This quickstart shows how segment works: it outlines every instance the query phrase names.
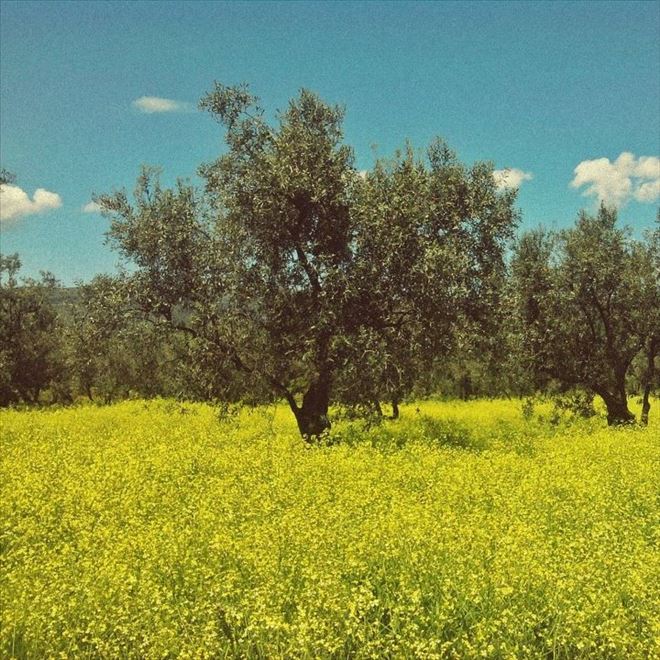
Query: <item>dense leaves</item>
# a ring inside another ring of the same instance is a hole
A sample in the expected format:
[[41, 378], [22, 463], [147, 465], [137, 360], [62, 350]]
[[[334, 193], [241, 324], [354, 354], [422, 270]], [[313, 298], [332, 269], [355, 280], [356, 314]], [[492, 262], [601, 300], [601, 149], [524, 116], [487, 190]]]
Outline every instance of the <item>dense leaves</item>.
[[[316, 437], [329, 427], [328, 406], [332, 398], [354, 403], [403, 398], [438, 355], [451, 345], [453, 329], [461, 318], [484, 321], [496, 298], [492, 294], [503, 269], [503, 249], [515, 223], [514, 193], [497, 193], [490, 164], [478, 164], [468, 170], [441, 141], [431, 146], [425, 159], [416, 159], [410, 146], [391, 163], [380, 162], [364, 177], [355, 171], [351, 149], [342, 142], [343, 110], [304, 90], [280, 115], [277, 127], [269, 126], [257, 101], [245, 87], [231, 88], [219, 84], [200, 102], [226, 129], [227, 152], [200, 170], [207, 184], [202, 194], [182, 182], [173, 190], [162, 189], [153, 171], [143, 171], [132, 205], [124, 192], [98, 199], [112, 217], [111, 240], [138, 267], [133, 277], [136, 305], [207, 344], [218, 359], [218, 370], [227, 364], [288, 401], [304, 437]], [[177, 306], [185, 311], [185, 323], [173, 317]]]
[[36, 402], [42, 390], [49, 386], [56, 375], [61, 375], [60, 345], [58, 335], [59, 327], [55, 311], [49, 299], [49, 293], [57, 286], [52, 274], [42, 273], [41, 281], [28, 278], [19, 281], [18, 275], [21, 265], [18, 255], [0, 256], [0, 406], [19, 401]]
[[657, 255], [657, 238], [644, 242], [633, 240], [628, 231], [616, 227], [616, 212], [602, 206], [595, 217], [582, 213], [574, 228], [555, 233], [539, 231], [526, 234], [518, 242], [512, 265], [512, 287], [523, 356], [539, 379], [551, 377], [572, 386], [579, 385], [599, 394], [606, 403], [611, 424], [635, 419], [627, 408], [626, 377], [633, 359], [649, 344], [660, 325], [660, 284]]

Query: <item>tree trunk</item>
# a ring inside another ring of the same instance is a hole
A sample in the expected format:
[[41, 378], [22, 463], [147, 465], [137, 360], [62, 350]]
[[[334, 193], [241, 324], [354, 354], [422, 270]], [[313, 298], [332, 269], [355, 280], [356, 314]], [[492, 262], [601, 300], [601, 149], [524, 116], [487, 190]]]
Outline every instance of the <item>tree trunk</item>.
[[398, 399], [393, 397], [392, 402], [392, 415], [391, 420], [395, 420], [399, 418], [400, 411], [399, 413]]
[[627, 406], [627, 402], [618, 398], [613, 398], [609, 400], [606, 400], [608, 425], [613, 426], [617, 425], [630, 424], [635, 422], [635, 418], [634, 414], [630, 412]]
[[643, 401], [640, 420], [641, 424], [648, 425], [649, 416], [650, 408], [650, 401], [651, 383], [647, 382], [644, 389], [643, 397]]
[[650, 396], [655, 374], [655, 358], [658, 347], [658, 337], [652, 337], [649, 341], [647, 352], [647, 367], [645, 375], [645, 383], [641, 415], [640, 420], [643, 425], [648, 425], [650, 407]]
[[41, 391], [39, 387], [36, 387], [29, 390], [28, 400], [31, 405], [34, 405], [38, 403], [40, 392]]
[[310, 385], [303, 397], [302, 406], [291, 406], [297, 421], [298, 427], [303, 439], [309, 443], [317, 442], [322, 434], [331, 428], [328, 414], [330, 387], [330, 380], [328, 376], [322, 375]]
[[605, 403], [607, 410], [607, 417], [608, 425], [613, 426], [633, 423], [635, 420], [635, 415], [628, 410], [627, 399], [624, 388], [615, 394], [608, 392], [599, 393]]

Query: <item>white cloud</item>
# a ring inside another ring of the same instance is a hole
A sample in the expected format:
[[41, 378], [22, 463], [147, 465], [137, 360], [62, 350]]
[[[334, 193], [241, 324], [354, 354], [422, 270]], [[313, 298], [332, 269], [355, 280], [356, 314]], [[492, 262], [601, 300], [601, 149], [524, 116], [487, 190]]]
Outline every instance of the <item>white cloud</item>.
[[96, 202], [92, 201], [91, 201], [86, 204], [81, 209], [83, 213], [101, 213], [101, 208]]
[[660, 177], [655, 180], [645, 182], [639, 185], [635, 192], [635, 199], [640, 202], [645, 203], [654, 203], [660, 196]]
[[37, 189], [31, 200], [27, 193], [18, 186], [3, 183], [0, 187], [0, 220], [4, 222], [18, 218], [22, 216], [41, 213], [61, 207], [62, 201], [60, 195], [41, 188]]
[[534, 175], [530, 172], [525, 172], [517, 168], [505, 168], [505, 169], [493, 171], [493, 177], [499, 190], [519, 188], [524, 181], [532, 180]]
[[149, 96], [143, 96], [133, 101], [132, 105], [141, 112], [149, 114], [156, 113], [187, 112], [193, 110], [190, 103], [164, 98]]
[[574, 177], [570, 185], [575, 189], [587, 186], [583, 191], [582, 195], [595, 197], [600, 201], [620, 207], [633, 199], [643, 203], [654, 203], [660, 196], [660, 158], [648, 156], [635, 157], [631, 152], [623, 152], [613, 163], [607, 158], [581, 161], [574, 170]]

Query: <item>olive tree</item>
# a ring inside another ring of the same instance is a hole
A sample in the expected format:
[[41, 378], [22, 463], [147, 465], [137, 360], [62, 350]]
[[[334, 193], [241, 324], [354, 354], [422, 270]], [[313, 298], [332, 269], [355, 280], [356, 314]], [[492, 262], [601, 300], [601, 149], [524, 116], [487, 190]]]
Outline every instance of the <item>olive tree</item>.
[[597, 394], [604, 400], [609, 424], [625, 423], [635, 420], [627, 405], [626, 377], [632, 361], [645, 347], [660, 324], [660, 299], [658, 271], [650, 244], [632, 239], [629, 230], [617, 228], [617, 212], [602, 205], [595, 216], [582, 212], [573, 228], [558, 232], [534, 231], [523, 235], [517, 243], [512, 264], [512, 291], [519, 342], [524, 358], [532, 372], [541, 377], [551, 377], [567, 385], [583, 387]]
[[[159, 318], [211, 347], [219, 369], [233, 368], [259, 388], [266, 388], [287, 400], [303, 437], [313, 440], [329, 428], [328, 408], [334, 396], [361, 383], [362, 397], [400, 396], [424, 360], [429, 361], [451, 331], [459, 302], [478, 307], [487, 272], [501, 257], [501, 243], [515, 218], [512, 195], [497, 193], [488, 163], [465, 169], [442, 144], [431, 149], [426, 162], [417, 161], [409, 152], [389, 168], [380, 163], [365, 179], [355, 170], [352, 150], [342, 142], [343, 108], [326, 104], [311, 92], [302, 91], [271, 125], [248, 88], [217, 85], [200, 103], [224, 127], [227, 149], [217, 160], [199, 168], [205, 183], [203, 191], [181, 181], [172, 190], [161, 187], [156, 172], [144, 170], [132, 202], [124, 191], [97, 198], [112, 220], [109, 238], [136, 267], [131, 276], [134, 304], [152, 318]], [[357, 376], [363, 367], [371, 370], [361, 382]]]
[[0, 256], [0, 406], [18, 402], [37, 403], [40, 394], [56, 378], [61, 378], [63, 366], [61, 361], [59, 335], [60, 324], [51, 301], [52, 293], [58, 284], [50, 273], [42, 273], [41, 279], [19, 278], [21, 263], [17, 254]]

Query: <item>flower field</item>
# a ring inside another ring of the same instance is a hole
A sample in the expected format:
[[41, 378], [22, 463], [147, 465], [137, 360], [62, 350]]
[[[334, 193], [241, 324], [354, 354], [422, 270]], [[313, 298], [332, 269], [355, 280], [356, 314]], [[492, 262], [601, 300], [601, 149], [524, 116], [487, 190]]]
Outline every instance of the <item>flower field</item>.
[[660, 658], [660, 428], [655, 401], [649, 429], [608, 429], [600, 418], [578, 421], [555, 417], [550, 406], [539, 405], [523, 419], [520, 401], [426, 402], [402, 407], [402, 419], [367, 428], [360, 422], [338, 422], [326, 446], [308, 447], [299, 437], [291, 414], [281, 406], [240, 411], [221, 417], [210, 406], [162, 401], [130, 401], [107, 407], [1, 412], [0, 537], [0, 657], [24, 658], [63, 657], [144, 658]]

